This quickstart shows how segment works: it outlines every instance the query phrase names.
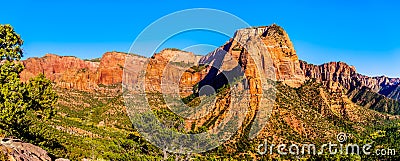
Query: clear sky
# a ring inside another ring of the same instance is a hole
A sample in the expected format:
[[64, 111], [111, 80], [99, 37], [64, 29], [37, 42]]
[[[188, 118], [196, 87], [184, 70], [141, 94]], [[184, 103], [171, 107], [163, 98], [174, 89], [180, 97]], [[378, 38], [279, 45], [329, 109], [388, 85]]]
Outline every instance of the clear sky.
[[[137, 2], [117, 0], [111, 1], [100, 0], [92, 1], [87, 0], [49, 1], [22, 0], [18, 1], [2, 1], [0, 12], [0, 24], [11, 24], [24, 40], [25, 57], [42, 56], [46, 53], [53, 53], [61, 55], [72, 55], [82, 58], [93, 58], [100, 57], [105, 51], [118, 51], [127, 52], [131, 44], [139, 33], [149, 24], [167, 14], [184, 9], [195, 8], [210, 8], [222, 10], [234, 14], [253, 26], [268, 25], [276, 23], [284, 28], [288, 33], [294, 44], [300, 59], [316, 64], [320, 64], [331, 61], [343, 61], [355, 66], [360, 73], [372, 76], [385, 75], [393, 77], [400, 77], [400, 18], [400, 2], [394, 1], [375, 1], [365, 0], [357, 2], [353, 1], [308, 1], [304, 0], [288, 1], [263, 1], [257, 2], [243, 1], [213, 1], [209, 0], [197, 1], [141, 1]], [[171, 47], [184, 48], [193, 44], [203, 43], [218, 46], [222, 45], [228, 38], [220, 35], [198, 31], [178, 36], [165, 47]]]

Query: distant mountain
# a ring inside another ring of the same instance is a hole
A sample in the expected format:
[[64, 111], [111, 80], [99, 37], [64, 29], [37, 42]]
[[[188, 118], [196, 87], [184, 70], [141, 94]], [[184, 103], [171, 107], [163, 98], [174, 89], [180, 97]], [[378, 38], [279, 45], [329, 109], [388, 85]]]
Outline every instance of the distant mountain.
[[381, 112], [385, 112], [393, 114], [400, 114], [400, 103], [397, 101], [400, 101], [399, 95], [400, 87], [399, 89], [400, 78], [389, 78], [384, 76], [378, 77], [370, 77], [357, 73], [354, 66], [350, 66], [345, 63], [341, 62], [332, 62], [324, 64], [318, 66], [306, 63], [305, 61], [301, 61], [301, 67], [304, 72], [306, 77], [318, 80], [328, 86], [333, 83], [337, 83], [342, 86], [343, 86], [346, 91], [352, 100], [352, 101], [364, 106], [371, 107], [369, 108], [375, 109]]

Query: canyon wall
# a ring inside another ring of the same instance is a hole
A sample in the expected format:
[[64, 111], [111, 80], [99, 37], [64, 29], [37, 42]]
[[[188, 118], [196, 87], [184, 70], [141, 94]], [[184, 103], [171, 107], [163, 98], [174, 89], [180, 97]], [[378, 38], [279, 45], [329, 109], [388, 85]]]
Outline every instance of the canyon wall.
[[[292, 42], [284, 29], [277, 25], [241, 29], [225, 44], [214, 51], [202, 57], [189, 52], [181, 51], [177, 49], [165, 49], [149, 58], [136, 55], [117, 52], [107, 52], [100, 59], [84, 60], [70, 56], [59, 56], [52, 54], [47, 54], [41, 58], [29, 58], [23, 61], [25, 67], [24, 71], [20, 74], [22, 81], [27, 81], [31, 78], [41, 73], [54, 82], [56, 87], [89, 91], [98, 89], [104, 86], [122, 83], [125, 62], [129, 57], [129, 63], [127, 67], [131, 70], [143, 70], [143, 64], [148, 61], [146, 87], [147, 91], [162, 91], [161, 80], [173, 80], [171, 84], [167, 84], [164, 92], [173, 92], [172, 85], [179, 86], [179, 91], [183, 97], [194, 92], [192, 87], [198, 83], [211, 83], [204, 79], [211, 80], [223, 71], [228, 71], [238, 68], [250, 78], [247, 83], [253, 93], [260, 93], [260, 71], [271, 78], [271, 74], [275, 75], [274, 79], [292, 87], [300, 87], [306, 79], [315, 79], [326, 84], [338, 83], [348, 90], [365, 87], [372, 91], [396, 100], [400, 100], [400, 79], [396, 78], [380, 77], [370, 77], [357, 73], [355, 67], [342, 62], [332, 62], [320, 65], [313, 65], [299, 60]], [[213, 85], [217, 87], [227, 83], [221, 80], [214, 80]], [[133, 84], [138, 75], [126, 75]], [[213, 68], [220, 69], [216, 72]], [[167, 67], [169, 61], [171, 66]]]
[[358, 73], [357, 72], [354, 66], [351, 66], [343, 62], [334, 62], [326, 63], [321, 65], [317, 65], [309, 64], [304, 61], [300, 61], [300, 66], [304, 73], [307, 78], [315, 79], [326, 84], [333, 82], [338, 83], [348, 90], [360, 89], [364, 87], [368, 88], [369, 91], [373, 92], [378, 93], [392, 99], [396, 100], [400, 100], [400, 86], [399, 88], [400, 78], [389, 78], [385, 76], [373, 77], [366, 76]]
[[84, 90], [86, 91], [98, 89], [100, 85], [110, 85], [122, 82], [122, 75], [125, 58], [127, 56], [134, 57], [139, 61], [143, 61], [144, 58], [139, 56], [129, 55], [125, 53], [115, 52], [106, 52], [101, 59], [89, 60], [82, 60], [78, 58], [70, 56], [60, 56], [52, 54], [47, 54], [41, 58], [29, 58], [23, 61], [25, 68], [20, 75], [22, 81], [27, 81], [31, 78], [39, 74], [43, 74], [52, 81], [54, 82], [56, 87], [71, 89]]
[[[186, 95], [192, 93], [192, 86], [194, 85], [204, 77], [206, 71], [198, 72], [191, 67], [196, 66], [200, 56], [197, 56], [192, 53], [171, 49], [166, 49], [156, 54], [151, 58], [118, 52], [107, 52], [100, 59], [86, 60], [82, 60], [78, 58], [70, 56], [60, 56], [52, 54], [47, 54], [43, 57], [39, 58], [29, 58], [23, 61], [25, 68], [20, 75], [22, 81], [27, 81], [35, 76], [39, 74], [43, 74], [52, 81], [54, 82], [56, 87], [70, 89], [74, 89], [88, 91], [97, 90], [105, 86], [119, 84], [122, 82], [125, 63], [128, 58], [129, 63], [126, 67], [130, 70], [140, 70], [147, 61], [149, 61], [147, 68], [147, 90], [154, 91], [161, 91], [161, 80], [163, 72], [165, 72], [164, 78], [167, 80], [180, 80], [179, 86], [181, 94]], [[125, 80], [136, 83], [137, 76], [129, 75], [124, 76], [131, 76]], [[171, 61], [168, 70], [164, 70], [169, 61]], [[169, 86], [165, 92], [172, 92]], [[177, 72], [182, 70], [181, 75]]]
[[75, 57], [69, 56], [60, 56], [52, 54], [47, 54], [41, 58], [29, 58], [23, 61], [25, 68], [20, 75], [22, 81], [27, 81], [31, 78], [41, 73], [51, 80], [56, 83], [56, 86], [69, 89], [72, 88], [82, 90], [92, 89], [97, 87], [97, 76], [96, 72], [99, 66], [99, 62], [95, 62], [85, 61]]
[[[288, 33], [279, 26], [275, 24], [268, 26], [240, 29], [236, 32], [233, 38], [226, 44], [215, 51], [205, 56], [200, 60], [200, 64], [211, 64], [216, 67], [233, 62], [231, 66], [222, 67], [221, 70], [226, 70], [235, 67], [238, 62], [239, 64], [247, 76], [252, 76], [256, 78], [260, 76], [256, 75], [260, 72], [264, 74], [269, 78], [275, 80], [280, 81], [292, 87], [298, 87], [302, 85], [305, 80], [304, 74], [300, 67], [300, 63], [297, 55], [292, 43], [289, 38]], [[257, 82], [252, 82], [253, 80], [249, 80], [250, 85], [260, 81], [253, 79]]]

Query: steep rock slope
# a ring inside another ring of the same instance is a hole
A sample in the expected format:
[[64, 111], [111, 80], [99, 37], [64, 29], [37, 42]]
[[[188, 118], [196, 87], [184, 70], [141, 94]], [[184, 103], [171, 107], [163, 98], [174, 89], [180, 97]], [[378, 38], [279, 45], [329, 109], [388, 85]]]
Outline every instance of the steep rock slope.
[[385, 76], [375, 77], [370, 77], [357, 73], [355, 67], [342, 62], [332, 62], [320, 65], [319, 66], [315, 65], [309, 64], [301, 60], [300, 65], [301, 69], [304, 71], [305, 77], [318, 80], [328, 86], [329, 86], [333, 83], [338, 83], [345, 88], [347, 92], [352, 101], [364, 106], [372, 108], [382, 112], [386, 112], [394, 114], [400, 114], [399, 91], [399, 86], [400, 78], [389, 78]]
[[[179, 90], [179, 92], [183, 97], [190, 95], [193, 92], [192, 87], [205, 77], [208, 71], [205, 67], [201, 70], [197, 70], [200, 68], [196, 68], [198, 64], [199, 57], [190, 52], [182, 51], [175, 49], [164, 49], [150, 58], [146, 70], [146, 91], [153, 92], [157, 91], [164, 93], [169, 93], [178, 92], [174, 90]], [[133, 70], [137, 70], [134, 68], [128, 67]]]
[[123, 68], [127, 54], [115, 52], [108, 52], [103, 55], [100, 62], [99, 66], [96, 72], [98, 73], [97, 84], [99, 84], [108, 85], [122, 82], [122, 78]]
[[[242, 29], [238, 30], [230, 41], [219, 49], [205, 56], [200, 60], [199, 64], [212, 64], [212, 66], [219, 67], [223, 61], [226, 65], [226, 63], [233, 60], [239, 63], [242, 68], [247, 71], [247, 75], [252, 75], [256, 77], [257, 70], [254, 61], [259, 61], [262, 65], [258, 67], [260, 72], [263, 72], [269, 76], [273, 73], [269, 73], [272, 67], [276, 76], [274, 80], [281, 81], [290, 86], [295, 87], [301, 86], [305, 79], [303, 71], [300, 67], [300, 63], [298, 57], [291, 41], [285, 30], [276, 24], [270, 26], [266, 26]], [[251, 39], [256, 39], [257, 36], [257, 41], [250, 42]], [[263, 44], [259, 44], [258, 40], [262, 40]], [[253, 56], [249, 55], [249, 52], [255, 55]]]
[[41, 58], [29, 58], [23, 61], [25, 68], [21, 74], [20, 74], [22, 81], [27, 81], [31, 78], [41, 73], [54, 82], [57, 87], [69, 89], [75, 89], [87, 91], [91, 91], [99, 89], [101, 85], [111, 85], [122, 82], [123, 67], [127, 56], [131, 57], [139, 63], [143, 64], [148, 59], [143, 57], [119, 52], [106, 52], [101, 59], [85, 61], [75, 57], [69, 56], [60, 56], [52, 54], [47, 54]]
[[96, 71], [99, 65], [99, 62], [94, 62], [84, 61], [78, 58], [70, 56], [59, 56], [52, 54], [47, 54], [41, 58], [30, 58], [23, 61], [25, 68], [20, 75], [22, 81], [26, 81], [40, 73], [44, 74], [48, 78], [54, 82], [56, 82], [57, 87], [67, 88], [82, 89], [82, 90], [94, 88], [97, 86], [97, 79]]

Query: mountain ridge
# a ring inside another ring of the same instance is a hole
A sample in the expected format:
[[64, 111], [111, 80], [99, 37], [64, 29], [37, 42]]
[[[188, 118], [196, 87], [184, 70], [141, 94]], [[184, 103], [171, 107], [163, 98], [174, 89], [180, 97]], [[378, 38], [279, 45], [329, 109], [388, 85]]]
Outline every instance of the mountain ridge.
[[[382, 95], [392, 100], [400, 101], [400, 78], [389, 78], [385, 76], [371, 77], [357, 73], [356, 68], [343, 62], [331, 62], [318, 65], [309, 64], [305, 61], [299, 60], [293, 45], [286, 31], [280, 26], [273, 24], [274, 25], [241, 29], [237, 31], [232, 39], [215, 51], [208, 54], [200, 58], [193, 53], [179, 50], [171, 48], [163, 50], [149, 58], [136, 55], [119, 52], [106, 52], [100, 59], [96, 59], [96, 61], [84, 60], [71, 56], [59, 56], [52, 54], [47, 54], [41, 58], [29, 58], [23, 61], [25, 68], [21, 75], [22, 81], [27, 81], [37, 74], [42, 73], [56, 84], [56, 87], [89, 91], [103, 90], [103, 86], [115, 85], [121, 83], [123, 78], [123, 69], [128, 56], [131, 64], [136, 64], [128, 67], [131, 69], [139, 69], [146, 61], [150, 61], [148, 68], [150, 79], [149, 83], [153, 86], [151, 90], [161, 91], [160, 82], [162, 73], [159, 69], [164, 68], [169, 60], [175, 55], [184, 54], [188, 55], [193, 60], [189, 62], [188, 59], [175, 60], [174, 66], [194, 66], [201, 64], [213, 65], [217, 59], [224, 61], [226, 52], [236, 61], [242, 63], [243, 67], [248, 71], [247, 75], [255, 75], [256, 69], [253, 62], [247, 65], [243, 63], [253, 61], [247, 57], [244, 48], [236, 40], [245, 40], [252, 36], [259, 37], [264, 44], [268, 54], [262, 54], [270, 57], [276, 74], [276, 80], [293, 87], [299, 87], [308, 79], [315, 79], [328, 86], [334, 83], [338, 83], [345, 88], [350, 97], [356, 95], [351, 91], [360, 90], [365, 86], [370, 91], [378, 95]], [[181, 95], [188, 96], [193, 92], [191, 87], [200, 82], [212, 68], [208, 67], [198, 71], [190, 71], [184, 72], [183, 76], [175, 75], [173, 71], [166, 76], [169, 79], [180, 79]], [[357, 103], [361, 100], [353, 100]], [[265, 60], [262, 56], [260, 59]], [[266, 68], [265, 63], [263, 68]]]

